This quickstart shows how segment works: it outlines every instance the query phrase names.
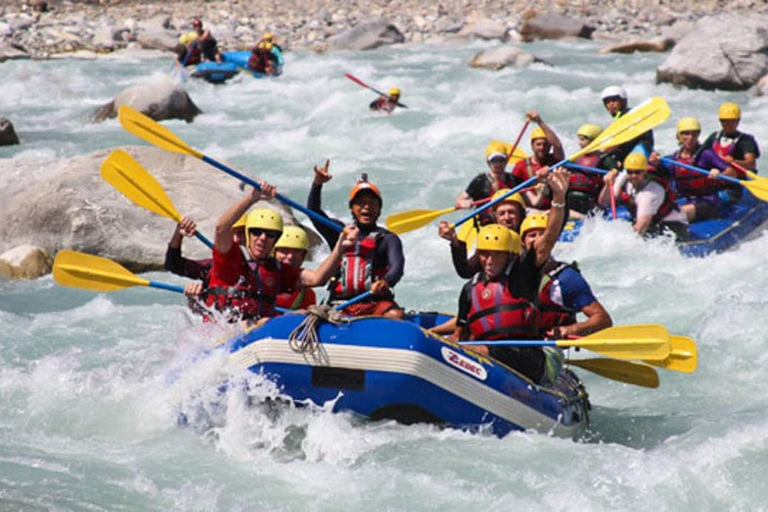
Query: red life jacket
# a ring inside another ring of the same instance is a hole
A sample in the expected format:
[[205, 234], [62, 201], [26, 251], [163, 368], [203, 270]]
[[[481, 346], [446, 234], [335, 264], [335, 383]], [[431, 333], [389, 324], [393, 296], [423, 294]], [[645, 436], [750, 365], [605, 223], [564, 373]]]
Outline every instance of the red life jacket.
[[252, 49], [247, 65], [249, 69], [262, 73], [266, 73], [268, 65], [268, 63], [274, 59], [272, 52], [263, 48], [259, 48], [258, 45]]
[[570, 266], [564, 263], [551, 260], [544, 265], [544, 270], [539, 289], [539, 327], [541, 332], [545, 332], [549, 331], [555, 327], [576, 324], [576, 313], [565, 309], [551, 299], [551, 290], [554, 282], [558, 274]]
[[205, 305], [227, 313], [230, 318], [236, 320], [276, 316], [275, 301], [281, 287], [281, 265], [276, 259], [270, 258], [260, 265], [256, 262], [251, 261], [247, 263], [247, 271], [240, 278], [237, 285], [231, 286], [224, 282], [212, 271], [211, 275], [210, 286], [204, 293], [203, 298]]
[[486, 173], [486, 176], [489, 182], [490, 186], [490, 192], [488, 197], [492, 197], [494, 194], [500, 190], [507, 189], [511, 189], [515, 187], [515, 180], [513, 175], [504, 171], [503, 176], [503, 182], [499, 183], [492, 173]]
[[742, 135], [739, 131], [736, 133], [732, 143], [728, 145], [722, 145], [721, 142], [723, 133], [722, 131], [717, 134], [714, 142], [712, 147], [715, 153], [722, 158], [724, 158], [733, 154], [736, 148], [737, 143]]
[[[678, 205], [677, 205], [674, 193], [668, 186], [664, 186], [660, 181], [656, 181], [664, 187], [664, 200], [655, 214], [652, 219], [652, 224], [656, 224], [660, 222], [671, 212], [679, 209]], [[632, 219], [636, 219], [636, 205], [634, 199], [627, 191], [625, 187], [622, 187], [619, 198], [627, 207], [631, 215]], [[649, 179], [655, 181], [650, 173], [648, 173]]]
[[503, 282], [495, 281], [484, 283], [478, 272], [474, 279], [471, 292], [471, 303], [467, 320], [472, 340], [517, 339], [535, 339], [538, 334], [538, 323], [536, 306], [527, 299], [513, 296]]
[[316, 296], [314, 291], [310, 288], [300, 288], [291, 292], [281, 293], [277, 296], [276, 305], [278, 307], [294, 310], [301, 309], [307, 309], [308, 306], [316, 304]]
[[388, 267], [374, 269], [374, 255], [378, 241], [386, 232], [378, 227], [362, 239], [358, 239], [353, 247], [347, 250], [342, 257], [340, 269], [333, 292], [333, 297], [342, 299], [356, 296], [370, 289], [372, 282], [382, 278], [388, 272]]
[[[597, 198], [603, 186], [603, 178], [601, 174], [573, 169], [570, 176], [569, 183], [569, 191], [581, 192]], [[575, 161], [579, 165], [596, 168], [599, 162], [600, 158], [599, 154], [595, 153], [591, 153], [580, 157]]]
[[[677, 165], [674, 169], [674, 176], [677, 192], [683, 196], [695, 197], [716, 194], [720, 188], [719, 183], [705, 175], [685, 168]], [[680, 156], [681, 151], [677, 151], [673, 156], [674, 160], [689, 165], [696, 165], [696, 160], [695, 156], [684, 157]]]

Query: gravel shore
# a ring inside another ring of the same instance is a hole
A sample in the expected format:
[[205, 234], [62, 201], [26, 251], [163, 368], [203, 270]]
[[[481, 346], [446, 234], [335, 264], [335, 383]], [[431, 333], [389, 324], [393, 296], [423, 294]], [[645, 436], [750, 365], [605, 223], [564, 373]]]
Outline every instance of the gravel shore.
[[181, 0], [148, 1], [144, 0], [0, 0], [0, 47], [13, 48], [35, 58], [47, 58], [57, 54], [86, 50], [98, 53], [111, 52], [128, 46], [143, 31], [161, 30], [173, 35], [189, 30], [192, 17], [200, 17], [209, 26], [224, 50], [249, 49], [265, 30], [275, 33], [284, 49], [321, 48], [332, 37], [372, 19], [381, 18], [396, 26], [408, 43], [419, 43], [454, 36], [464, 27], [479, 20], [489, 20], [502, 24], [513, 40], [521, 21], [539, 13], [558, 13], [593, 27], [592, 39], [612, 43], [651, 38], [663, 35], [677, 23], [689, 23], [703, 16], [728, 12], [746, 15], [768, 11], [768, 2], [752, 0], [618, 0], [596, 2], [591, 0], [543, 0], [538, 2], [519, 0], [353, 0], [340, 1], [320, 0], [296, 0], [262, 1], [232, 0], [197, 1]]

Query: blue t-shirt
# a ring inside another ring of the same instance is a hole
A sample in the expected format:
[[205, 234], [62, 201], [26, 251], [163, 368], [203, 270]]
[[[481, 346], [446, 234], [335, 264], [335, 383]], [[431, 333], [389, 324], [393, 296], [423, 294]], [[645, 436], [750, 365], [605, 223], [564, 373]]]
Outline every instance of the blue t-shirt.
[[577, 312], [581, 312], [583, 308], [597, 301], [588, 283], [577, 270], [569, 266], [557, 274], [550, 289], [550, 299], [554, 302], [568, 311]]

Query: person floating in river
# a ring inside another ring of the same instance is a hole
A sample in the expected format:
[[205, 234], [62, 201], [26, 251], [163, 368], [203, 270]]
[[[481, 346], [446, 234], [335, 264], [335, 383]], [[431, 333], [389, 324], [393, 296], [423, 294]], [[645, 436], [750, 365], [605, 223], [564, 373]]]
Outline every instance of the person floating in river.
[[394, 87], [388, 91], [388, 96], [381, 96], [369, 104], [369, 109], [373, 111], [379, 112], [392, 113], [397, 106], [401, 95], [401, 89]]
[[[403, 276], [405, 261], [401, 240], [398, 236], [377, 224], [383, 202], [379, 188], [368, 180], [367, 174], [361, 174], [349, 194], [349, 206], [358, 234], [354, 244], [345, 251], [340, 270], [331, 284], [329, 299], [331, 303], [338, 303], [355, 297], [367, 291], [371, 292], [369, 299], [351, 305], [341, 311], [351, 316], [372, 315], [403, 319], [404, 311], [394, 300], [393, 288]], [[328, 159], [323, 167], [314, 166], [315, 174], [306, 207], [324, 217], [329, 218], [321, 207], [321, 187], [333, 177], [328, 172], [330, 163]], [[312, 219], [313, 225], [330, 246], [334, 245], [340, 232]], [[341, 228], [344, 223], [335, 219], [330, 219]]]
[[210, 272], [209, 286], [199, 294], [206, 305], [223, 313], [228, 321], [260, 322], [276, 315], [275, 302], [279, 293], [304, 288], [324, 285], [337, 270], [343, 253], [354, 246], [358, 233], [357, 227], [348, 225], [337, 239], [329, 256], [315, 269], [302, 269], [280, 263], [271, 255], [276, 242], [283, 232], [283, 220], [279, 213], [268, 208], [253, 209], [246, 218], [246, 248], [251, 260], [247, 259], [235, 241], [232, 225], [255, 203], [262, 198], [272, 198], [276, 195], [274, 187], [262, 181], [259, 188], [253, 188], [227, 210], [217, 221], [213, 254], [213, 265]]

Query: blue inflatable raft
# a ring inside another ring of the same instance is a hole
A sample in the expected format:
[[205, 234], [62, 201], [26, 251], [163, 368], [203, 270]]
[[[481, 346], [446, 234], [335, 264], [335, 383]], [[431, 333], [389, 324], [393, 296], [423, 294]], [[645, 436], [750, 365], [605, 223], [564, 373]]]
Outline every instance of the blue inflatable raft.
[[[722, 218], [692, 223], [689, 227], [690, 239], [678, 242], [679, 249], [684, 255], [699, 257], [728, 250], [757, 232], [768, 218], [768, 203], [762, 201], [745, 191], [739, 201], [725, 207]], [[582, 220], [569, 220], [566, 225], [560, 237], [560, 241], [567, 242], [573, 242], [578, 235], [583, 224]], [[617, 209], [618, 217], [624, 220], [629, 220], [630, 216], [626, 208], [621, 207]], [[604, 217], [610, 218], [609, 211]]]
[[297, 402], [310, 400], [317, 404], [333, 403], [333, 411], [349, 411], [373, 420], [392, 419], [407, 424], [425, 422], [474, 431], [485, 429], [499, 436], [518, 430], [532, 430], [568, 437], [587, 425], [589, 404], [587, 394], [579, 379], [569, 369], [561, 369], [551, 385], [537, 385], [504, 365], [430, 333], [426, 329], [449, 318], [444, 314], [422, 313], [408, 315], [406, 320], [395, 320], [378, 317], [351, 318], [337, 325], [324, 322], [315, 330], [320, 343], [305, 348], [289, 340], [291, 333], [307, 316], [297, 313], [271, 319], [262, 326], [230, 341], [231, 361], [239, 367], [267, 376], [279, 385], [283, 394]]
[[[251, 53], [250, 51], [234, 51], [222, 53], [222, 62], [207, 61], [197, 65], [190, 76], [203, 79], [214, 84], [222, 83], [240, 73], [246, 73], [256, 78], [261, 78], [267, 75], [262, 73], [248, 69], [248, 63]], [[277, 71], [273, 76], [279, 76], [282, 72], [283, 60], [282, 53], [275, 49], [278, 65]]]

